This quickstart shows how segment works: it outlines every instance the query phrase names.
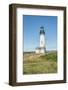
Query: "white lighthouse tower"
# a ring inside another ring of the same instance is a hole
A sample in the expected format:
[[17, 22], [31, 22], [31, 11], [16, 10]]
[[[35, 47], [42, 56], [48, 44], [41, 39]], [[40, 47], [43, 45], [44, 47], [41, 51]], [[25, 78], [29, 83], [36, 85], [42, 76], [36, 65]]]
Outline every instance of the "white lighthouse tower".
[[40, 27], [40, 43], [39, 41], [40, 46], [37, 48], [36, 49], [36, 53], [45, 53], [45, 36], [44, 27]]
[[45, 36], [44, 27], [40, 27], [40, 53], [45, 53]]

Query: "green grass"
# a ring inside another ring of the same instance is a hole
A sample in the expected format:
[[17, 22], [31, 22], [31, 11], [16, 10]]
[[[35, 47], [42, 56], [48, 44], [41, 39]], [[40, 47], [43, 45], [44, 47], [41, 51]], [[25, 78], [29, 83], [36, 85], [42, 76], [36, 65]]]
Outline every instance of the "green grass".
[[28, 53], [24, 53], [24, 57], [23, 66], [23, 74], [39, 74], [52, 73], [57, 73], [57, 53], [55, 52], [49, 52], [51, 53], [42, 54]]

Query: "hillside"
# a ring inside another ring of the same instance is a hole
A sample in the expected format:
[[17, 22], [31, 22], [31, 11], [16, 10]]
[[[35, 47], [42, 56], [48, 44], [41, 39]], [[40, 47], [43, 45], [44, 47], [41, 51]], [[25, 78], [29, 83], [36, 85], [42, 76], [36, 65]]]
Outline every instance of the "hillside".
[[26, 74], [38, 74], [51, 73], [56, 73], [57, 71], [57, 53], [55, 52], [49, 52], [45, 54], [41, 54], [29, 53], [24, 53], [24, 57], [23, 66], [23, 73]]

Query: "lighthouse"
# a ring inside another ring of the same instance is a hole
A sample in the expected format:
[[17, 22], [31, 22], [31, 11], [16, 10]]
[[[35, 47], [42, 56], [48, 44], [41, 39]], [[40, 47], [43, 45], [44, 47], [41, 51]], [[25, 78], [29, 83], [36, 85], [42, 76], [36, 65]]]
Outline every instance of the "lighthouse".
[[40, 26], [39, 38], [39, 47], [37, 47], [35, 52], [38, 53], [45, 53], [45, 33], [43, 25], [41, 28]]
[[45, 36], [44, 27], [40, 27], [40, 48], [45, 48]]

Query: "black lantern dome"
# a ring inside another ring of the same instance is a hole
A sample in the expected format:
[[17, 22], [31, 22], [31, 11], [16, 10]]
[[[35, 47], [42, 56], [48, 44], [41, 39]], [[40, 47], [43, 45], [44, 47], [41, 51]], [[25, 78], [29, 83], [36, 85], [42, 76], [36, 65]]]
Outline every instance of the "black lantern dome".
[[44, 27], [42, 25], [40, 28], [40, 34], [45, 34], [44, 29]]

